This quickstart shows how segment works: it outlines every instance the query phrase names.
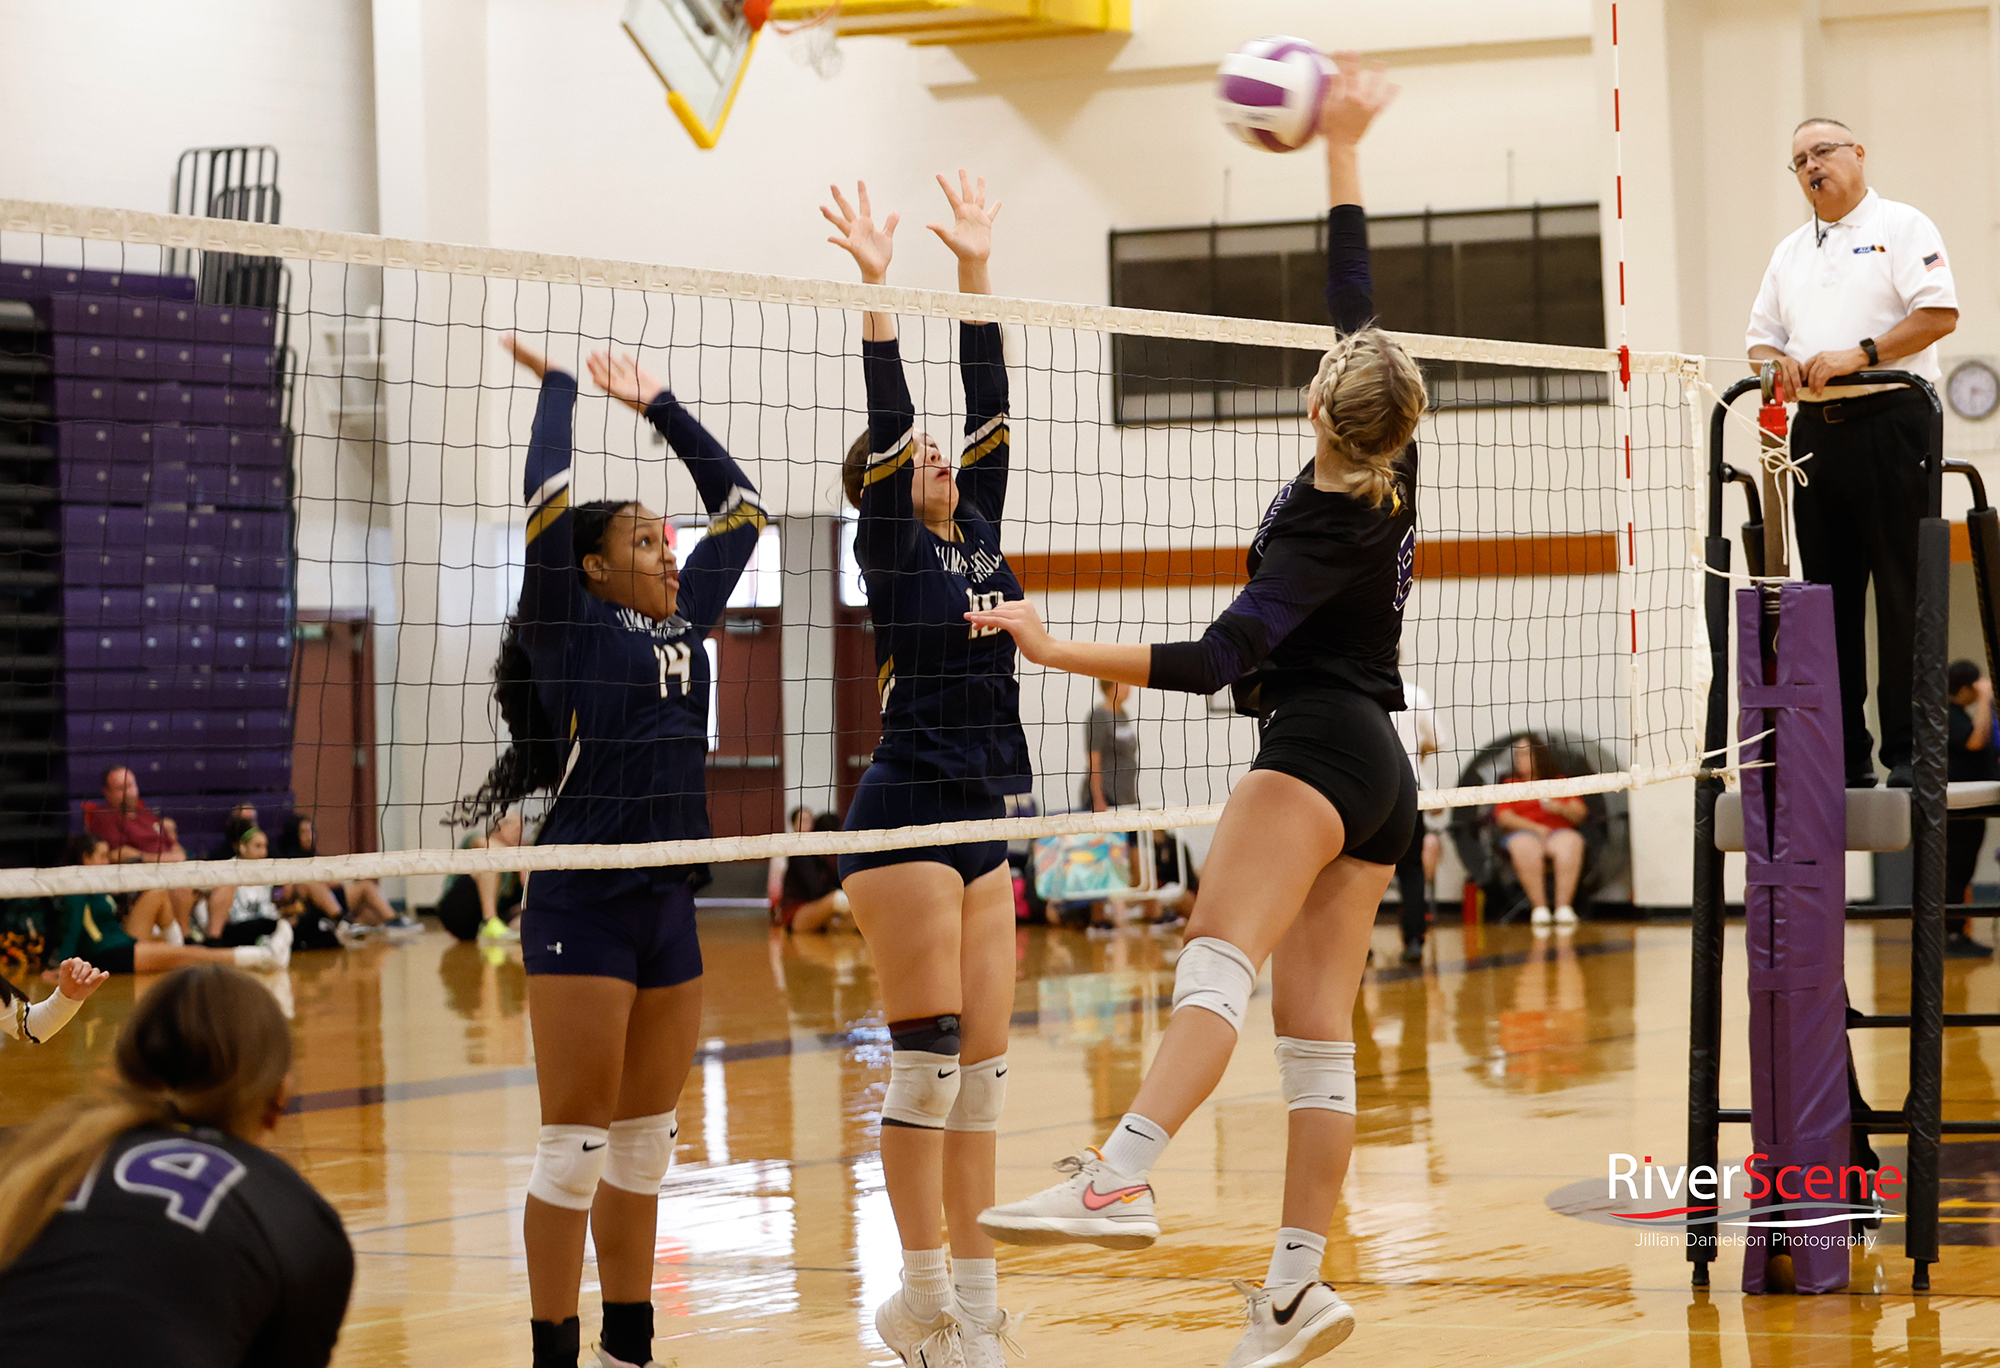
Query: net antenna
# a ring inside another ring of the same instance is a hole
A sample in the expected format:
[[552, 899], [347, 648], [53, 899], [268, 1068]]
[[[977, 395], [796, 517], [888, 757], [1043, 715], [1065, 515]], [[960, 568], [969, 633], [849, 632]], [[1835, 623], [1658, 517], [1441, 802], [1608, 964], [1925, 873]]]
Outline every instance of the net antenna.
[[754, 24], [744, 0], [628, 0], [620, 23], [667, 90], [668, 105], [700, 149], [712, 151], [718, 143], [757, 40], [761, 17]]

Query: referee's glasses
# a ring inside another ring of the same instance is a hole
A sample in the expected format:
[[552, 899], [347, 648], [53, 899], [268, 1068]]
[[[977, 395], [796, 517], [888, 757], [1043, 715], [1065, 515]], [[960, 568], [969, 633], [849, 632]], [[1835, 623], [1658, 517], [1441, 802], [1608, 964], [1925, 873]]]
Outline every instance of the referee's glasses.
[[1815, 161], [1823, 163], [1834, 153], [1840, 149], [1853, 147], [1858, 144], [1851, 142], [1828, 142], [1812, 146], [1803, 154], [1794, 157], [1787, 165], [1787, 169], [1795, 174], [1803, 170], [1808, 163]]

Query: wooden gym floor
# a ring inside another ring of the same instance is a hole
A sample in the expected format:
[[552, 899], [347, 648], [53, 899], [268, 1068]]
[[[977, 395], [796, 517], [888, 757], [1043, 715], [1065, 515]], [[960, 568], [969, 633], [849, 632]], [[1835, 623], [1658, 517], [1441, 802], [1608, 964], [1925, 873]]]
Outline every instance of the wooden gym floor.
[[[1685, 927], [1592, 924], [1567, 937], [1442, 925], [1423, 970], [1371, 970], [1359, 1022], [1360, 1142], [1325, 1269], [1360, 1311], [1360, 1330], [1330, 1364], [2000, 1365], [2000, 1144], [1949, 1146], [1947, 1247], [1930, 1296], [1913, 1300], [1895, 1222], [1854, 1256], [1851, 1293], [1815, 1298], [1740, 1295], [1741, 1251], [1724, 1251], [1712, 1294], [1693, 1294], [1682, 1252], [1588, 1216], [1614, 1150], [1679, 1164], [1684, 1147], [1688, 937]], [[519, 1215], [538, 1118], [518, 952], [455, 944], [436, 930], [408, 945], [298, 955], [289, 977], [296, 1015], [295, 1107], [274, 1142], [341, 1210], [356, 1247], [359, 1271], [338, 1365], [527, 1364], [526, 1298]], [[874, 1121], [888, 1054], [867, 956], [855, 937], [773, 939], [760, 918], [709, 912], [702, 927], [708, 966], [705, 1047], [681, 1104], [681, 1147], [661, 1200], [656, 1355], [664, 1365], [853, 1365], [891, 1361], [870, 1330], [870, 1309], [896, 1285], [899, 1250], [875, 1155]], [[1191, 1121], [1154, 1177], [1167, 1234], [1148, 1252], [1003, 1251], [1003, 1302], [1031, 1312], [1021, 1337], [1036, 1368], [1130, 1362], [1219, 1366], [1234, 1344], [1241, 1309], [1228, 1280], [1261, 1278], [1278, 1210], [1284, 1139], [1267, 1000], [1260, 998], [1218, 1097]], [[1000, 1146], [1003, 1196], [1040, 1187], [1052, 1160], [1095, 1138], [1131, 1098], [1161, 1027], [1173, 937], [1022, 932], [1010, 1095]], [[16, 1124], [102, 1066], [139, 983], [114, 980], [51, 1046], [0, 1050], [0, 1125]], [[1906, 1001], [1907, 929], [1858, 925], [1849, 931], [1848, 980], [1857, 1007]], [[1946, 1043], [1947, 1116], [1994, 1115], [2000, 1032], [1952, 1032]], [[1858, 1035], [1863, 1086], [1881, 1106], [1901, 1101], [1902, 1033]], [[1990, 1011], [2000, 994], [2000, 964], [1948, 963], [1947, 1007]], [[1740, 935], [1732, 934], [1728, 1041], [1744, 1038]], [[1725, 1105], [1747, 1098], [1743, 1050], [1725, 1061]], [[596, 1294], [586, 1266], [585, 1339], [594, 1335]], [[1395, 932], [1378, 928], [1377, 958], [1394, 965]], [[1723, 1152], [1740, 1159], [1748, 1135], [1733, 1127]]]

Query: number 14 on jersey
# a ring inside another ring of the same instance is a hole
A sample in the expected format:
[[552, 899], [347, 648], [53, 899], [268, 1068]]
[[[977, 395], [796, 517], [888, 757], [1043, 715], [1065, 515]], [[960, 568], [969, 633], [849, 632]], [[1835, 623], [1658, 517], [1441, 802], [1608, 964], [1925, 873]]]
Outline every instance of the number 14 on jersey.
[[677, 679], [679, 695], [685, 696], [689, 690], [691, 677], [691, 648], [687, 643], [655, 644], [655, 650], [658, 661], [660, 698], [674, 697], [669, 685]]

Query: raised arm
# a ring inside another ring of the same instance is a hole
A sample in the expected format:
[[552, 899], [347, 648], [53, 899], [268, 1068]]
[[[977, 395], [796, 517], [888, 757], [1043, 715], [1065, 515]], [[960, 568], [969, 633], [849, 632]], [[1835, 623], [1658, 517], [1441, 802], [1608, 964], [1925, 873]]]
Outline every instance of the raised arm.
[[526, 563], [518, 615], [523, 629], [532, 635], [538, 628], [564, 625], [570, 618], [577, 583], [570, 531], [572, 432], [577, 383], [572, 375], [549, 366], [546, 359], [509, 334], [501, 342], [520, 364], [538, 376], [541, 384], [524, 472], [523, 498], [530, 515], [526, 532]]
[[1368, 242], [1358, 163], [1358, 145], [1372, 121], [1393, 99], [1399, 88], [1387, 80], [1383, 63], [1363, 61], [1357, 52], [1336, 53], [1336, 73], [1329, 82], [1320, 113], [1319, 126], [1326, 148], [1329, 192], [1327, 303], [1332, 323], [1346, 333], [1367, 325], [1374, 318]]
[[640, 367], [632, 355], [597, 352], [586, 358], [591, 379], [604, 391], [644, 415], [666, 440], [692, 476], [703, 505], [711, 517], [706, 536], [680, 567], [678, 615], [704, 631], [718, 620], [735, 585], [754, 552], [767, 515], [756, 501], [757, 489], [726, 449], [662, 383]]
[[[966, 403], [965, 437], [958, 478], [960, 492], [988, 522], [998, 523], [1003, 515], [1009, 473], [1008, 384], [999, 324], [965, 322], [960, 325], [960, 365]], [[956, 187], [943, 174], [936, 177], [954, 214], [951, 224], [927, 224], [957, 257], [960, 293], [990, 293], [989, 264], [993, 225], [1003, 207], [997, 201], [988, 206], [985, 181], [959, 170]]]
[[[889, 566], [915, 537], [919, 524], [912, 504], [909, 469], [915, 442], [915, 412], [900, 358], [894, 318], [889, 314], [871, 311], [864, 314], [862, 358], [868, 422], [868, 456], [862, 478], [855, 552], [863, 570]], [[881, 227], [875, 226], [865, 183], [858, 183], [855, 206], [835, 186], [831, 189], [837, 208], [822, 207], [821, 213], [839, 231], [828, 240], [854, 257], [864, 284], [883, 285], [893, 254], [893, 234], [900, 217], [892, 212]]]

